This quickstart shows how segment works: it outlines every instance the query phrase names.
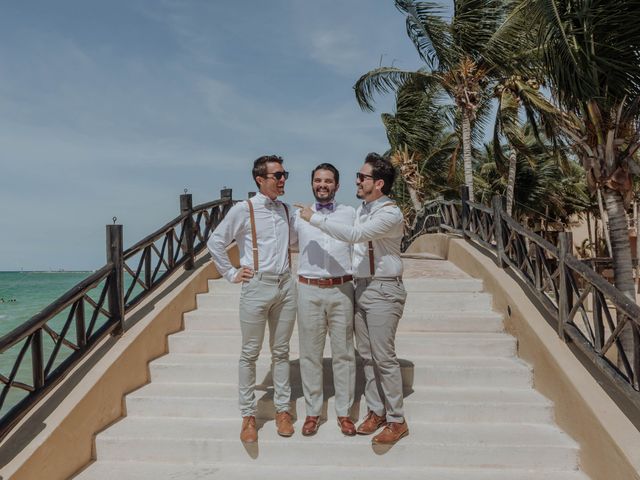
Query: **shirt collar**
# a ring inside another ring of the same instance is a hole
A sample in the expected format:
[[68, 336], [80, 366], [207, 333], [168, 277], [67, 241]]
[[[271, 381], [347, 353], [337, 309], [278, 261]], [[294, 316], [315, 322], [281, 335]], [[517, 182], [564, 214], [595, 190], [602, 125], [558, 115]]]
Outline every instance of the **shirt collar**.
[[260, 205], [269, 206], [278, 205], [282, 202], [276, 199], [275, 201], [266, 196], [260, 192], [259, 192], [250, 200], [256, 205]]
[[376, 200], [369, 202], [368, 203], [363, 201], [362, 206], [363, 210], [366, 212], [371, 212], [378, 208], [385, 203], [389, 201], [389, 197], [385, 195], [384, 195]]

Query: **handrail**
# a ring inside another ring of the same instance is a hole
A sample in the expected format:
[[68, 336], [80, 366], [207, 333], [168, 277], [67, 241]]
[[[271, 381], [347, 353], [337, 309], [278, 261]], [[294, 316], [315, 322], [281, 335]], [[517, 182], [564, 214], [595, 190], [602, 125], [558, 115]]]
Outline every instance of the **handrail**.
[[[536, 307], [555, 328], [560, 338], [575, 345], [586, 359], [600, 372], [622, 397], [624, 401], [612, 394], [614, 399], [629, 418], [640, 419], [640, 306], [580, 260], [572, 255], [572, 235], [567, 232], [560, 233], [558, 246], [532, 232], [508, 215], [503, 206], [503, 198], [494, 196], [491, 207], [469, 201], [467, 186], [461, 187], [461, 200], [455, 201], [436, 200], [437, 205], [430, 204], [431, 213], [438, 212], [440, 220], [439, 230], [459, 234], [472, 245], [493, 257], [500, 268], [510, 268], [524, 291], [537, 300]], [[413, 239], [428, 230], [409, 229], [406, 236]], [[418, 217], [423, 217], [429, 213], [422, 211]]]
[[107, 225], [107, 264], [70, 289], [26, 322], [0, 338], [0, 353], [15, 357], [10, 373], [6, 375], [0, 374], [0, 439], [4, 438], [11, 430], [50, 390], [67, 376], [73, 367], [89, 354], [106, 335], [111, 334], [118, 337], [126, 332], [125, 316], [138, 304], [162, 284], [164, 280], [179, 268], [193, 269], [195, 256], [205, 248], [208, 235], [219, 224], [233, 204], [231, 189], [223, 189], [220, 199], [192, 207], [191, 194], [180, 195], [181, 214], [126, 250], [122, 249], [122, 225]]

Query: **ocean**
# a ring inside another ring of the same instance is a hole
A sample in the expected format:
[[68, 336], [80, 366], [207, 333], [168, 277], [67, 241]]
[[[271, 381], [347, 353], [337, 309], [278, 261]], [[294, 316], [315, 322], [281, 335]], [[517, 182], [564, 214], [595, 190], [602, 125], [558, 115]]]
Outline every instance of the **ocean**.
[[[5, 335], [40, 311], [80, 281], [89, 276], [91, 272], [0, 272], [0, 337]], [[22, 342], [0, 355], [0, 374], [8, 378], [12, 368], [22, 346]], [[0, 416], [4, 415], [10, 406], [26, 395], [25, 391], [12, 387], [6, 400], [0, 409]], [[17, 378], [31, 384], [31, 359], [29, 351], [22, 362]], [[52, 342], [46, 335], [44, 340], [45, 352], [51, 352]], [[60, 325], [63, 321], [63, 317], [51, 323]], [[45, 354], [45, 359], [49, 356]]]

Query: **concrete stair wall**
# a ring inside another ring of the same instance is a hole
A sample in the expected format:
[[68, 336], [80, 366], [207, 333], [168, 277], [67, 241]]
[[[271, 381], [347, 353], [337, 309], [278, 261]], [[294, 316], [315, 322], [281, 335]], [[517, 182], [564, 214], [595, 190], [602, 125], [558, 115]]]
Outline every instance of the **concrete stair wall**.
[[[396, 478], [430, 480], [584, 480], [588, 478], [579, 469], [579, 446], [553, 423], [553, 405], [532, 388], [532, 370], [516, 356], [516, 340], [503, 332], [501, 316], [491, 311], [491, 297], [482, 291], [482, 283], [474, 278], [406, 278], [407, 305], [397, 333], [396, 349], [402, 365], [406, 415], [411, 434], [392, 447], [373, 447], [369, 436], [344, 437], [338, 430], [335, 418], [329, 338], [326, 342], [324, 368], [325, 400], [323, 422], [317, 435], [304, 438], [300, 433], [305, 414], [300, 381], [297, 329], [291, 340], [292, 412], [296, 418], [296, 432], [292, 438], [280, 438], [275, 431], [268, 343], [266, 339], [258, 364], [257, 381], [259, 443], [245, 446], [239, 440], [240, 416], [237, 404], [237, 366], [241, 342], [237, 309], [240, 287], [221, 280], [209, 281], [209, 293], [198, 295], [198, 309], [184, 315], [184, 330], [169, 337], [169, 353], [150, 364], [151, 383], [126, 396], [127, 416], [96, 437], [97, 461], [78, 475], [77, 479], [199, 479], [282, 478], [325, 479], [334, 476], [352, 479]], [[367, 412], [362, 392], [363, 374], [358, 360], [356, 399], [352, 416], [359, 419]]]

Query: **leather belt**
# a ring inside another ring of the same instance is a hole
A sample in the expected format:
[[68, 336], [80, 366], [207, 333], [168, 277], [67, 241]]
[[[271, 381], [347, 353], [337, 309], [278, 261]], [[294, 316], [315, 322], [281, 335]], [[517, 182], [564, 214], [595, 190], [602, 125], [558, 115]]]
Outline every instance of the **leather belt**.
[[353, 280], [353, 275], [348, 275], [340, 277], [328, 278], [309, 278], [299, 275], [299, 282], [307, 285], [311, 285], [316, 286], [322, 288], [326, 288], [344, 284]]

